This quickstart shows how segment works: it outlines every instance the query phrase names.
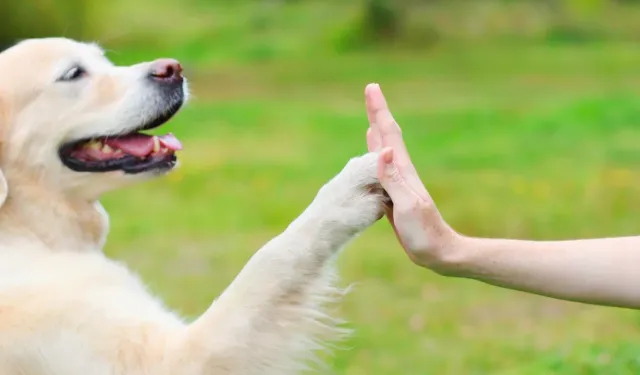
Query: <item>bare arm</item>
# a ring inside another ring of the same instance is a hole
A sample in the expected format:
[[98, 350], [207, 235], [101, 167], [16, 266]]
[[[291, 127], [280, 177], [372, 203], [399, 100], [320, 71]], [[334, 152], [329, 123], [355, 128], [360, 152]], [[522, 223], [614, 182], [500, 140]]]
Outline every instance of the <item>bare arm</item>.
[[479, 280], [490, 284], [556, 298], [594, 304], [634, 308], [640, 308], [640, 237], [628, 237], [559, 241], [535, 241], [496, 239], [485, 239], [460, 237], [453, 252], [459, 254], [458, 261], [449, 265], [454, 274]]
[[494, 285], [550, 297], [587, 303], [633, 308], [640, 308], [640, 237], [632, 237], [563, 241], [536, 241], [469, 238], [456, 233], [443, 219], [412, 164], [402, 138], [401, 130], [393, 118], [378, 85], [369, 85], [366, 90], [367, 108], [370, 126], [366, 136], [369, 150], [382, 150], [379, 162], [379, 178], [394, 203], [385, 212], [408, 256], [417, 264], [442, 274], [475, 279]]

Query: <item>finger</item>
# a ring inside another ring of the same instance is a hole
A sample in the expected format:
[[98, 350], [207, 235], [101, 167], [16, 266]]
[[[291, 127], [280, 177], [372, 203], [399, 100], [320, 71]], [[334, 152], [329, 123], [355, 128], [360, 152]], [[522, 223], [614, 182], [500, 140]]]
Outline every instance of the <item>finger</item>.
[[411, 189], [423, 199], [429, 200], [430, 198], [426, 189], [421, 181], [411, 160], [402, 136], [402, 131], [390, 112], [385, 98], [379, 86], [377, 84], [369, 89], [370, 104], [371, 110], [375, 112], [374, 126], [379, 132], [380, 141], [382, 147], [391, 147], [394, 151], [394, 162], [405, 182]]
[[380, 86], [376, 84], [367, 85], [366, 93], [367, 101], [367, 113], [373, 129], [379, 132], [382, 139], [383, 147], [390, 147], [394, 149], [394, 159], [396, 164], [400, 167], [411, 164], [407, 150], [402, 139], [402, 135], [401, 130], [392, 115], [389, 109], [385, 98], [381, 90]]
[[378, 151], [382, 148], [382, 140], [379, 131], [374, 123], [375, 117], [374, 107], [372, 106], [371, 99], [371, 92], [377, 90], [378, 85], [373, 83], [367, 85], [365, 89], [365, 99], [368, 122], [369, 122], [369, 127], [367, 131], [367, 144], [369, 152]]
[[367, 131], [366, 135], [368, 150], [370, 152], [376, 152], [380, 150], [382, 146], [382, 141], [379, 135], [379, 133], [375, 132], [374, 132], [372, 128], [368, 128]]
[[365, 88], [365, 100], [368, 120], [370, 125], [374, 123], [375, 117], [375, 113], [374, 108], [371, 104], [371, 94], [376, 91], [379, 90], [379, 85], [375, 83], [369, 83]]
[[388, 194], [395, 207], [408, 208], [418, 203], [417, 197], [413, 191], [407, 185], [403, 177], [394, 162], [394, 150], [390, 148], [384, 148], [380, 154], [378, 164], [378, 174], [380, 182], [382, 186]]

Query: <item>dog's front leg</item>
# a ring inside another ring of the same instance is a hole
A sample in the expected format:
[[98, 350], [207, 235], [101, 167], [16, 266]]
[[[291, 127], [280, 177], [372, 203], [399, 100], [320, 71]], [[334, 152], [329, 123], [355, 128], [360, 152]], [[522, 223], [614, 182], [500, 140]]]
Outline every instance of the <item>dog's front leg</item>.
[[182, 353], [178, 364], [182, 374], [287, 375], [300, 373], [316, 351], [345, 332], [325, 313], [326, 304], [335, 300], [342, 292], [332, 284], [333, 269], [331, 259], [346, 243], [381, 217], [384, 197], [376, 176], [377, 154], [371, 153], [351, 160], [341, 172], [320, 190], [310, 206], [281, 234], [270, 241], [255, 254], [233, 282], [202, 316], [189, 326], [174, 354]]

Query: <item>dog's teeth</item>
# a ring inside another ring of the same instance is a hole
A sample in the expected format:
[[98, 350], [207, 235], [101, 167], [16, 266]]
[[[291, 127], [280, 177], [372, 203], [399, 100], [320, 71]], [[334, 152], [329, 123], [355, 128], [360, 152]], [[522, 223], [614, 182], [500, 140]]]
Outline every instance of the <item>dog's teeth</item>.
[[102, 152], [105, 153], [112, 153], [114, 150], [109, 146], [105, 144], [102, 149]]
[[124, 153], [121, 151], [123, 150], [118, 149], [115, 149], [114, 153], [117, 155]]
[[101, 142], [96, 140], [97, 141], [91, 141], [88, 145], [89, 148], [99, 150], [103, 147]]
[[154, 136], [153, 139], [154, 144], [153, 148], [153, 152], [155, 153], [159, 152], [161, 148], [161, 144], [159, 138], [156, 136]]

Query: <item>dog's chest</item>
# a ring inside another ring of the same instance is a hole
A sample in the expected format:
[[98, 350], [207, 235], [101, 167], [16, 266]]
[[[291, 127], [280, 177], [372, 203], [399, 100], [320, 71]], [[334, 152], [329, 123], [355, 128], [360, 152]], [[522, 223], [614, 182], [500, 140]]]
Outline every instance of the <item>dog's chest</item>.
[[148, 347], [160, 344], [154, 336], [163, 337], [166, 330], [177, 329], [182, 324], [148, 293], [140, 282], [123, 267], [98, 255], [92, 256], [58, 256], [42, 255], [29, 257], [17, 255], [4, 257], [0, 253], [0, 375], [89, 375], [115, 374], [138, 375], [148, 371], [146, 359], [140, 353], [148, 353]]
[[54, 333], [45, 334], [44, 332], [32, 337], [27, 341], [18, 340], [8, 345], [4, 341], [0, 353], [0, 373], [8, 375], [60, 375], [64, 374], [73, 375], [110, 375], [116, 373], [114, 367], [94, 353], [86, 344], [81, 337], [70, 331], [61, 330]]

